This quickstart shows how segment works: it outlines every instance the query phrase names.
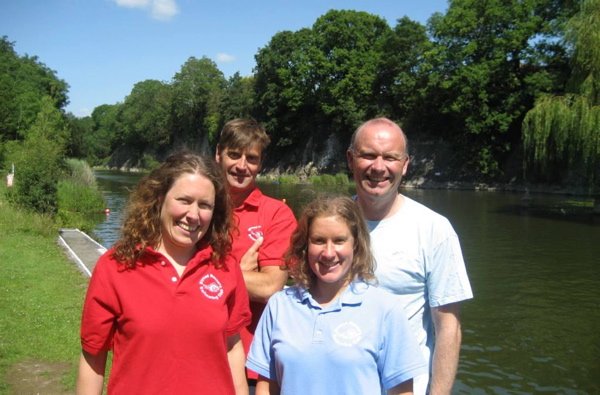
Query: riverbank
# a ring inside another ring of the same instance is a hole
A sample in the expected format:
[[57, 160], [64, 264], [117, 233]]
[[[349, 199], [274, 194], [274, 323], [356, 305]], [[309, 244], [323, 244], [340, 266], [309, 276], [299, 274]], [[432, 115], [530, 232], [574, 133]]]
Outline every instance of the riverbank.
[[58, 226], [47, 217], [29, 213], [16, 209], [5, 201], [5, 190], [3, 185], [0, 189], [0, 263], [0, 309], [2, 313], [0, 317], [0, 394], [66, 394], [74, 392], [78, 360], [80, 352], [79, 331], [81, 308], [88, 281], [69, 260], [57, 243]]

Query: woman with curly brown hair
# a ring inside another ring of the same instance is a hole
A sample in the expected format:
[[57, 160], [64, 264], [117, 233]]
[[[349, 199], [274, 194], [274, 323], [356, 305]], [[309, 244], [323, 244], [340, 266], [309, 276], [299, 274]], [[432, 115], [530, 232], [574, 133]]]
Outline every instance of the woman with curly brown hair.
[[330, 393], [335, 394], [412, 394], [412, 378], [425, 371], [425, 363], [400, 304], [395, 296], [373, 286], [374, 261], [370, 253], [369, 234], [358, 206], [348, 197], [331, 197], [315, 200], [306, 206], [292, 237], [286, 260], [296, 284], [272, 296], [259, 322], [247, 361], [247, 367], [259, 373], [256, 395], [305, 393], [310, 394]]
[[247, 393], [244, 371], [244, 354], [238, 333], [250, 320], [248, 296], [239, 266], [229, 254], [231, 210], [228, 196], [221, 172], [213, 160], [183, 151], [171, 156], [158, 168], [142, 179], [131, 195], [121, 237], [98, 261], [91, 278], [83, 310], [81, 333], [82, 350], [77, 389], [78, 394], [102, 394], [107, 352], [112, 349], [113, 361], [108, 383], [108, 392], [116, 394], [196, 394], [200, 393], [223, 394]]

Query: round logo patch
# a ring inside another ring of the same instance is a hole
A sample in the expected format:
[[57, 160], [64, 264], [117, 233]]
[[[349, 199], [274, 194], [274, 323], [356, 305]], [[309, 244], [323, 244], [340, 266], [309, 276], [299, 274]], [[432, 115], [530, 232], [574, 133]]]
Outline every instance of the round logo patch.
[[362, 332], [359, 326], [352, 322], [344, 322], [339, 325], [334, 329], [333, 334], [333, 338], [336, 343], [341, 346], [350, 347], [355, 345], [361, 340], [362, 336]]
[[251, 240], [255, 241], [260, 238], [264, 236], [261, 225], [255, 225], [257, 226], [252, 226], [248, 228], [248, 236]]
[[207, 274], [200, 279], [199, 284], [199, 288], [202, 293], [209, 299], [216, 300], [220, 298], [224, 293], [222, 285], [218, 279], [212, 274]]

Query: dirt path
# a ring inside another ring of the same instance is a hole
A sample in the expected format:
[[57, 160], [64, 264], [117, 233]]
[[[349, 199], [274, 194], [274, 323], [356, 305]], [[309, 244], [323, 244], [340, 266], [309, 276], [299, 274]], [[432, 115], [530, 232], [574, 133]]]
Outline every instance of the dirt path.
[[8, 371], [5, 378], [5, 382], [10, 385], [11, 389], [9, 394], [20, 395], [67, 395], [75, 393], [66, 391], [61, 381], [62, 377], [69, 372], [70, 366], [66, 363], [54, 363], [31, 361], [27, 361], [16, 364]]

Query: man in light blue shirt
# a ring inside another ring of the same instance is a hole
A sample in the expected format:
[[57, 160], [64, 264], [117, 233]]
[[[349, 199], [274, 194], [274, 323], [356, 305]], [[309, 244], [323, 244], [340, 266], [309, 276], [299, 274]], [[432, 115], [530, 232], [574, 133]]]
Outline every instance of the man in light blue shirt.
[[422, 205], [398, 193], [399, 185], [408, 168], [409, 160], [406, 137], [398, 125], [386, 118], [378, 118], [366, 122], [354, 132], [347, 154], [349, 169], [353, 172], [357, 193], [356, 200], [362, 209], [370, 231], [373, 254], [377, 263], [376, 275], [380, 286], [400, 296], [411, 325], [421, 346], [423, 354], [429, 362], [430, 373], [414, 380], [414, 394], [450, 394], [457, 370], [461, 340], [460, 317], [460, 302], [473, 297], [457, 235], [447, 219]]

